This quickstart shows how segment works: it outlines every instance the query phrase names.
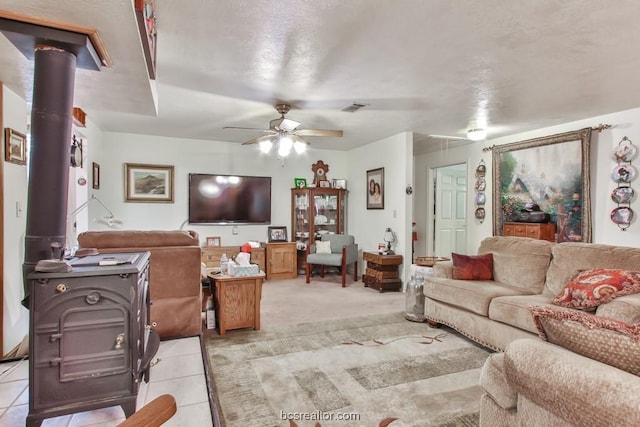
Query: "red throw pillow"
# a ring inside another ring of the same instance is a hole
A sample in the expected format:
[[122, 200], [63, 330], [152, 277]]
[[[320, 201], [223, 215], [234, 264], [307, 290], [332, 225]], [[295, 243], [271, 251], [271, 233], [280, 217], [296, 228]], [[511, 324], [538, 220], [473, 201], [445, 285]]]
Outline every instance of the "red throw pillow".
[[640, 292], [640, 271], [632, 271], [616, 269], [591, 269], [579, 271], [569, 282], [565, 287], [552, 301], [553, 304], [571, 308], [584, 309], [592, 308], [608, 302], [617, 297]]
[[452, 253], [453, 269], [453, 279], [464, 280], [493, 280], [493, 257], [491, 253], [475, 256], [470, 256]]

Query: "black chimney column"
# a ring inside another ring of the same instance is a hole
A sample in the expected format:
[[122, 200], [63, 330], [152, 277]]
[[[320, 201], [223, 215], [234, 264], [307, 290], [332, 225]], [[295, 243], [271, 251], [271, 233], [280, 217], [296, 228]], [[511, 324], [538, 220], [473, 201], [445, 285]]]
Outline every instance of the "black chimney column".
[[[65, 247], [68, 190], [74, 85], [77, 58], [75, 54], [61, 48], [38, 44], [34, 49], [34, 85], [31, 118], [31, 140], [29, 172], [27, 216], [23, 270], [24, 277], [33, 270], [39, 260], [51, 258], [51, 244], [56, 242]], [[25, 298], [22, 303], [28, 307], [29, 290], [25, 279]]]
[[32, 271], [39, 260], [50, 258], [52, 242], [57, 242], [65, 246], [67, 204], [73, 100], [76, 64], [77, 59], [75, 54], [61, 48], [38, 44], [35, 48], [34, 65], [34, 85], [31, 118], [31, 142], [28, 193], [27, 222], [25, 242], [25, 261], [22, 268], [25, 273]]

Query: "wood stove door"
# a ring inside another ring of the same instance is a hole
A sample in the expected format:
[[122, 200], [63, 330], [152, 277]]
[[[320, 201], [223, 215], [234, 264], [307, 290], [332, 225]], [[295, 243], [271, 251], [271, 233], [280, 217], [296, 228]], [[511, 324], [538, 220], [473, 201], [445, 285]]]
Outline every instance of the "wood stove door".
[[31, 352], [34, 376], [32, 410], [81, 402], [96, 398], [137, 394], [138, 386], [134, 379], [132, 358], [138, 358], [137, 333], [132, 333], [131, 321], [135, 321], [137, 284], [136, 275], [115, 275], [36, 279], [32, 290], [32, 308], [33, 348]]
[[[120, 374], [125, 373], [131, 369], [130, 352], [128, 348], [129, 332], [128, 311], [125, 307], [119, 306], [93, 307], [92, 306], [69, 309], [60, 316], [60, 358], [59, 362], [60, 382], [64, 382], [99, 376]], [[92, 290], [87, 297], [99, 293]]]

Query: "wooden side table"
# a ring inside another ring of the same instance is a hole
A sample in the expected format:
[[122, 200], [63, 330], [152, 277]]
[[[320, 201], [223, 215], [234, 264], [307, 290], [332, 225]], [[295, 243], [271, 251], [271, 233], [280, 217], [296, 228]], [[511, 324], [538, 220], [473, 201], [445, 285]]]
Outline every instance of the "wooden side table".
[[363, 260], [367, 262], [363, 278], [364, 286], [376, 289], [380, 292], [389, 291], [400, 291], [402, 286], [402, 282], [399, 277], [399, 266], [403, 263], [403, 259], [402, 255], [385, 255], [372, 252], [363, 252]]
[[216, 315], [216, 322], [220, 335], [225, 335], [227, 330], [252, 327], [256, 330], [260, 330], [260, 307], [262, 287], [265, 276], [262, 272], [255, 276], [235, 277], [226, 275], [212, 274], [210, 276], [214, 282], [215, 290], [214, 304]]

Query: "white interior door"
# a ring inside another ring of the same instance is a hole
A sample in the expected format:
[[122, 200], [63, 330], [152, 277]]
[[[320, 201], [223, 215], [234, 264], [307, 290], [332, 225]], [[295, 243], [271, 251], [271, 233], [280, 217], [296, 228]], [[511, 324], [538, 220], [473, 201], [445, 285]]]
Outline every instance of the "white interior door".
[[466, 213], [467, 187], [466, 164], [443, 167], [436, 169], [434, 231], [434, 256], [450, 257], [452, 252], [461, 253], [466, 252]]

